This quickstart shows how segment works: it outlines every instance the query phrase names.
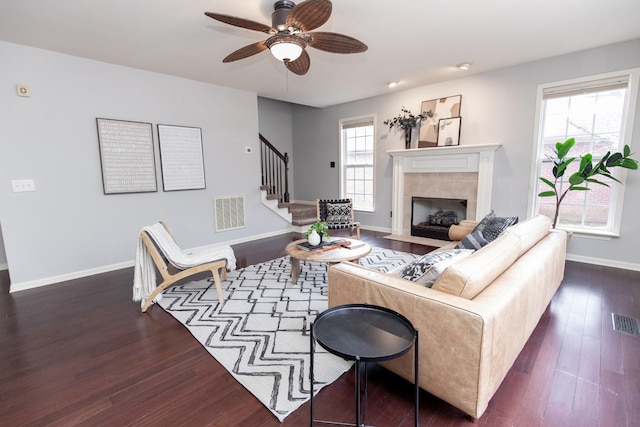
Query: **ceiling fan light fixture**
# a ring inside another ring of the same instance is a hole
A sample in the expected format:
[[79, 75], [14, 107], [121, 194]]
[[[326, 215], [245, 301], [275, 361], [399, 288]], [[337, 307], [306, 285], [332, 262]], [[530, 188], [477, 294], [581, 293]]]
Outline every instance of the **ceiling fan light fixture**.
[[292, 62], [299, 58], [305, 46], [304, 41], [297, 37], [293, 36], [274, 36], [267, 40], [265, 43], [275, 58], [282, 62], [288, 61]]

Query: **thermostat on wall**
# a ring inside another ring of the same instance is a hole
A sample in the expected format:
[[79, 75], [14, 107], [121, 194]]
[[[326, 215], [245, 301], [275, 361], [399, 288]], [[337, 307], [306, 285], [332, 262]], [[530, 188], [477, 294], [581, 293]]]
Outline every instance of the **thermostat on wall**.
[[30, 91], [29, 86], [22, 84], [17, 84], [16, 87], [18, 96], [23, 97], [30, 97]]

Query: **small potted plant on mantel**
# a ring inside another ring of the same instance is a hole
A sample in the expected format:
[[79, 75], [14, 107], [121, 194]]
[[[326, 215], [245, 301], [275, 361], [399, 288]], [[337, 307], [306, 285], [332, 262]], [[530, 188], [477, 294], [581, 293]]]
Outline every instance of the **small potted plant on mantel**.
[[591, 189], [584, 186], [585, 182], [607, 186], [609, 185], [594, 178], [598, 174], [619, 183], [621, 182], [610, 174], [609, 168], [620, 167], [632, 170], [638, 170], [638, 162], [630, 157], [631, 155], [630, 147], [626, 144], [622, 153], [618, 152], [612, 154], [608, 152], [597, 164], [593, 165], [593, 154], [586, 154], [580, 157], [579, 169], [568, 178], [568, 185], [561, 180], [567, 168], [577, 157], [568, 157], [569, 152], [575, 143], [575, 138], [569, 138], [564, 143], [558, 142], [553, 150], [556, 156], [546, 156], [554, 164], [553, 171], [554, 181], [540, 176], [540, 180], [549, 186], [551, 190], [543, 191], [538, 194], [539, 197], [555, 197], [556, 201], [555, 212], [553, 220], [553, 228], [556, 228], [561, 203], [570, 191], [585, 191]]
[[319, 221], [315, 221], [306, 232], [306, 236], [308, 241], [310, 245], [316, 246], [321, 243], [323, 238], [329, 238], [328, 230], [328, 226], [325, 222]]
[[401, 109], [401, 114], [390, 119], [385, 120], [383, 123], [389, 126], [389, 129], [396, 127], [404, 130], [405, 136], [405, 149], [411, 149], [411, 141], [412, 129], [416, 127], [416, 125], [424, 119], [433, 117], [434, 113], [430, 110], [417, 115], [412, 114], [412, 112], [403, 106]]

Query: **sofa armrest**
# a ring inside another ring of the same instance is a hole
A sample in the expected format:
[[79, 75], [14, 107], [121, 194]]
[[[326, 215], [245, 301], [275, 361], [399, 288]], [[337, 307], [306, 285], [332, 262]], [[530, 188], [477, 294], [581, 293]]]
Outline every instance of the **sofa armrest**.
[[452, 225], [449, 229], [449, 238], [453, 241], [460, 241], [466, 236], [471, 233], [478, 223], [477, 221], [464, 220], [456, 225]]

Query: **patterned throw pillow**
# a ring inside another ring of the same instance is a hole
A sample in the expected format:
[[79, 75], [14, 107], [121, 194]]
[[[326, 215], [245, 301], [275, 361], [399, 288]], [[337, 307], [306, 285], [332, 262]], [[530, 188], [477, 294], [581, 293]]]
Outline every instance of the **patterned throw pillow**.
[[508, 227], [517, 223], [518, 221], [518, 217], [497, 217], [493, 211], [482, 219], [474, 229], [473, 232], [480, 231], [487, 242], [490, 242], [494, 240]]
[[481, 248], [489, 243], [484, 237], [481, 231], [473, 231], [473, 232], [464, 237], [456, 246], [455, 248], [462, 249], [470, 249], [477, 250]]
[[457, 260], [465, 257], [471, 255], [474, 251], [470, 249], [451, 249], [449, 250], [429, 253], [405, 266], [399, 274], [401, 278], [431, 287], [439, 275], [450, 265]]
[[351, 205], [348, 203], [327, 203], [327, 215], [326, 222], [332, 224], [347, 224], [352, 222]]

